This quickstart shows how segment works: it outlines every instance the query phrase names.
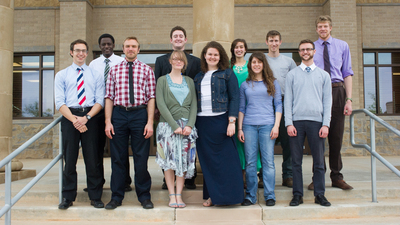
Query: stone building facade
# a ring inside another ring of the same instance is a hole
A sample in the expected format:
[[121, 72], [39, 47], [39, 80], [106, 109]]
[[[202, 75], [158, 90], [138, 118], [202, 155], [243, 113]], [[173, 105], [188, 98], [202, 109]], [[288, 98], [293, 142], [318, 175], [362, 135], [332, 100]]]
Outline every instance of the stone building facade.
[[[116, 51], [122, 52], [122, 42], [128, 36], [136, 36], [141, 44], [141, 52], [149, 55], [160, 54], [170, 51], [169, 34], [171, 28], [177, 25], [183, 26], [187, 31], [188, 42], [187, 50], [193, 50], [193, 55], [198, 55], [199, 51], [193, 47], [194, 37], [194, 0], [24, 0], [15, 0], [14, 17], [14, 55], [50, 54], [54, 56], [54, 74], [72, 63], [69, 53], [69, 43], [78, 38], [88, 41], [90, 50], [87, 59], [87, 64], [100, 52], [96, 39], [103, 33], [111, 33], [116, 39]], [[392, 53], [392, 74], [391, 83], [393, 95], [391, 104], [395, 106], [395, 92], [400, 92], [400, 81], [397, 87], [400, 64], [398, 57], [400, 50], [400, 0], [235, 0], [233, 25], [234, 38], [242, 38], [246, 40], [251, 51], [259, 50], [267, 52], [265, 41], [266, 32], [273, 29], [281, 32], [283, 41], [281, 49], [286, 52], [295, 54], [299, 41], [305, 39], [317, 40], [318, 36], [315, 30], [315, 19], [322, 14], [329, 14], [333, 20], [332, 36], [346, 41], [350, 47], [354, 73], [353, 82], [353, 109], [366, 108], [365, 75], [365, 54], [369, 53], [378, 55], [384, 53]], [[15, 149], [39, 130], [52, 121], [54, 117], [26, 118], [17, 118], [13, 117], [13, 131], [12, 148]], [[52, 158], [58, 147], [58, 127], [44, 136], [40, 141], [25, 153], [18, 157], [22, 158]], [[400, 151], [396, 148], [400, 143], [399, 138], [377, 125], [377, 150], [384, 155], [400, 155]], [[356, 122], [356, 139], [360, 142], [369, 141], [369, 120], [363, 116], [358, 116]], [[352, 148], [349, 141], [349, 120], [347, 117], [343, 150], [343, 155], [361, 156], [367, 154], [365, 150]], [[399, 111], [394, 110], [390, 113], [378, 113], [383, 119], [396, 128], [400, 129]], [[381, 93], [376, 80], [376, 93]], [[225, 11], [220, 9], [220, 15], [224, 15]], [[215, 41], [221, 41], [216, 36]], [[379, 64], [375, 67], [380, 70]], [[375, 95], [375, 101], [379, 98]]]

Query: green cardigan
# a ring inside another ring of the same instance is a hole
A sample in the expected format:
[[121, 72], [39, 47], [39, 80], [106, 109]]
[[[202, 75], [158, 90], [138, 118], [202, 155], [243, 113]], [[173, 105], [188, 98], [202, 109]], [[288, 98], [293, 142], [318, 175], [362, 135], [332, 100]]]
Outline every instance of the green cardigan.
[[179, 127], [176, 121], [182, 118], [188, 119], [188, 122], [186, 126], [194, 127], [195, 122], [197, 114], [197, 100], [196, 93], [193, 80], [189, 77], [185, 76], [182, 77], [186, 79], [186, 83], [188, 84], [189, 92], [183, 103], [182, 107], [173, 94], [170, 89], [167, 81], [166, 76], [162, 76], [157, 80], [156, 93], [156, 101], [158, 109], [161, 115], [160, 118], [160, 122], [168, 122], [173, 131], [179, 128]]

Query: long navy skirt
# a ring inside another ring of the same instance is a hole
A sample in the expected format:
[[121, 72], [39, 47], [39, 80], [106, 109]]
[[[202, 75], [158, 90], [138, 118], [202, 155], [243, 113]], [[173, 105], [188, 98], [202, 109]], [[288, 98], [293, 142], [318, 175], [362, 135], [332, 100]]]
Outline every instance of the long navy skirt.
[[226, 113], [219, 116], [198, 116], [196, 120], [196, 126], [198, 130], [198, 138], [196, 142], [197, 150], [200, 163], [204, 177], [203, 194], [203, 199], [211, 198], [213, 204], [220, 205], [232, 205], [241, 203], [244, 198], [243, 179], [241, 166], [238, 153], [236, 147], [235, 139], [226, 135], [229, 121], [228, 120], [228, 114]]

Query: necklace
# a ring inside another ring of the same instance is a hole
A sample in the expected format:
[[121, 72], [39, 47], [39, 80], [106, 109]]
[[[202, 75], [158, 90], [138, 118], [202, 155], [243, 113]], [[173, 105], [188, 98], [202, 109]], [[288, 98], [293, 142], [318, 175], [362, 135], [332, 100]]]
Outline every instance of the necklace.
[[244, 65], [240, 66], [235, 65], [235, 69], [237, 73], [239, 73], [243, 71], [243, 69]]

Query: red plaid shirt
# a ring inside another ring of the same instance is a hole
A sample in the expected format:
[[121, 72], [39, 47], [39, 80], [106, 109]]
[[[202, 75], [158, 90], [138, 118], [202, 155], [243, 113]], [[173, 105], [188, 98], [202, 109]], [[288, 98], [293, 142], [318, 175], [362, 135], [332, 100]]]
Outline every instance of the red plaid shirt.
[[155, 90], [156, 86], [155, 77], [153, 71], [151, 67], [142, 62], [137, 59], [133, 62], [133, 79], [134, 101], [134, 105], [130, 104], [129, 97], [129, 64], [125, 58], [122, 62], [112, 67], [111, 67], [107, 81], [106, 86], [106, 93], [105, 98], [108, 98], [114, 102], [114, 106], [116, 105], [120, 105], [125, 107], [129, 107], [142, 105], [146, 105], [150, 99], [155, 98]]

